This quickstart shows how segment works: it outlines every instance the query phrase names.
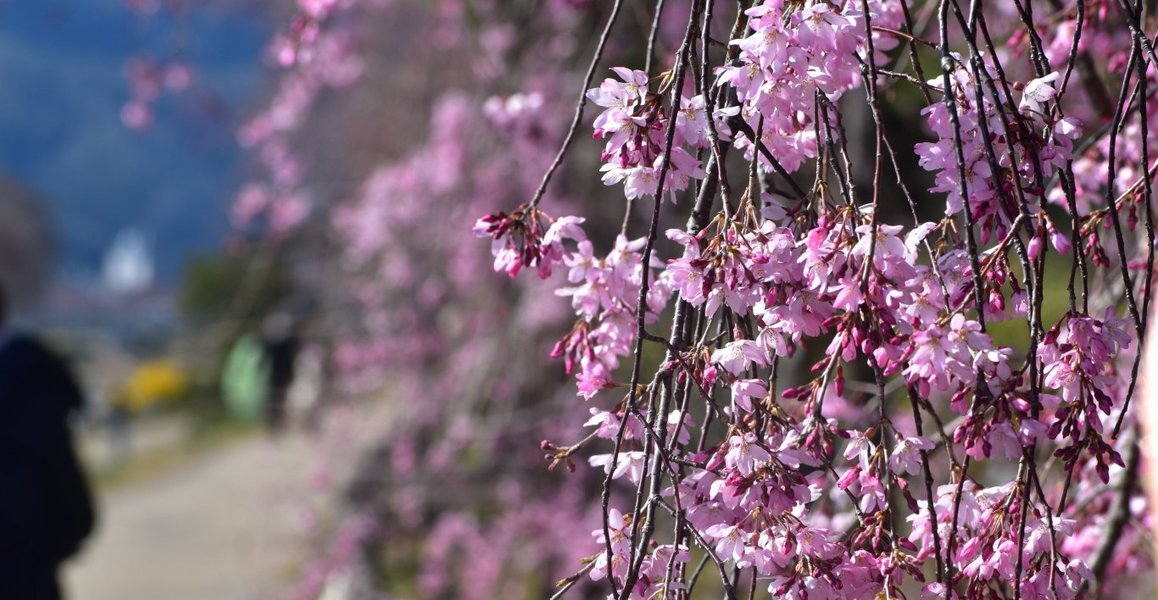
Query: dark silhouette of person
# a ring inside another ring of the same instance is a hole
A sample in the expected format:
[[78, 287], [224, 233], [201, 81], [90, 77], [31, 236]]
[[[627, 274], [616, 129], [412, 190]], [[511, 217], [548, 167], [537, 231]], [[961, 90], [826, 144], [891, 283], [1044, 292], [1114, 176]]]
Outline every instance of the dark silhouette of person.
[[268, 386], [266, 402], [266, 411], [267, 425], [271, 433], [279, 433], [284, 427], [288, 391], [295, 378], [297, 356], [302, 344], [297, 330], [299, 326], [290, 316], [278, 314], [272, 317], [266, 323], [263, 343], [264, 357], [268, 367]]
[[0, 288], [0, 598], [14, 600], [59, 600], [62, 595], [57, 579], [59, 567], [69, 558], [75, 555], [94, 528], [95, 514], [89, 489], [73, 447], [68, 418], [83, 405], [82, 395], [70, 367], [31, 335], [8, 330], [6, 297]]

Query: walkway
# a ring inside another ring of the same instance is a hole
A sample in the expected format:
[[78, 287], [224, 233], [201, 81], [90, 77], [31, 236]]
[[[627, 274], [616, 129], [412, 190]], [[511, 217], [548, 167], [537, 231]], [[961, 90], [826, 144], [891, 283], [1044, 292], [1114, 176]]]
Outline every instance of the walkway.
[[310, 444], [301, 436], [292, 435], [276, 441], [256, 438], [230, 443], [149, 480], [112, 491], [100, 500], [100, 520], [96, 537], [65, 575], [71, 600], [249, 600], [268, 596], [269, 591], [288, 581], [303, 542], [303, 498], [309, 497]]

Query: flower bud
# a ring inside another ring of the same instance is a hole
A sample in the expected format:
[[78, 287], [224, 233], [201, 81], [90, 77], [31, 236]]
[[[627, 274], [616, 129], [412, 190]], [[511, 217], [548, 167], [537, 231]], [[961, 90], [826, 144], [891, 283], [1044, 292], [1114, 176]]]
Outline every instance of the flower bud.
[[1043, 241], [1039, 231], [1038, 235], [1035, 235], [1030, 241], [1028, 245], [1028, 256], [1030, 260], [1035, 261], [1038, 259], [1041, 253]]

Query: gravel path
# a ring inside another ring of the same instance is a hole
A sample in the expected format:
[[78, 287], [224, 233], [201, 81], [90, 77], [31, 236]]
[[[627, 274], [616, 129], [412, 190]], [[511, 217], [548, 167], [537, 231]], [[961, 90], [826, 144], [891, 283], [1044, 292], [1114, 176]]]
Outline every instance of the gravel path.
[[214, 450], [147, 481], [113, 491], [100, 499], [98, 531], [82, 555], [66, 568], [65, 578], [70, 600], [249, 600], [268, 597], [270, 591], [285, 584], [303, 548], [303, 499], [310, 497], [310, 448], [303, 436], [291, 435], [278, 440], [247, 439]]

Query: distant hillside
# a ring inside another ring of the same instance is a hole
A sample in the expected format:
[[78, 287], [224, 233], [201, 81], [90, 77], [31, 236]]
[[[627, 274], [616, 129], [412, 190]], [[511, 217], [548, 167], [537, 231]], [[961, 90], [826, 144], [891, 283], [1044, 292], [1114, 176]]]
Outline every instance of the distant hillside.
[[[199, 9], [176, 22], [158, 17], [146, 22], [123, 8], [123, 0], [5, 0], [0, 3], [0, 121], [0, 170], [46, 199], [60, 246], [57, 253], [61, 270], [81, 276], [98, 271], [104, 250], [119, 230], [130, 225], [144, 232], [152, 245], [162, 280], [173, 280], [188, 252], [216, 246], [227, 231], [227, 207], [247, 160], [233, 143], [233, 130], [268, 80], [260, 59], [267, 32], [261, 14]], [[126, 59], [141, 52], [167, 57], [177, 54], [195, 66], [197, 86], [187, 96], [163, 99], [151, 130], [132, 132], [121, 124], [118, 116], [130, 90], [123, 74]]]

